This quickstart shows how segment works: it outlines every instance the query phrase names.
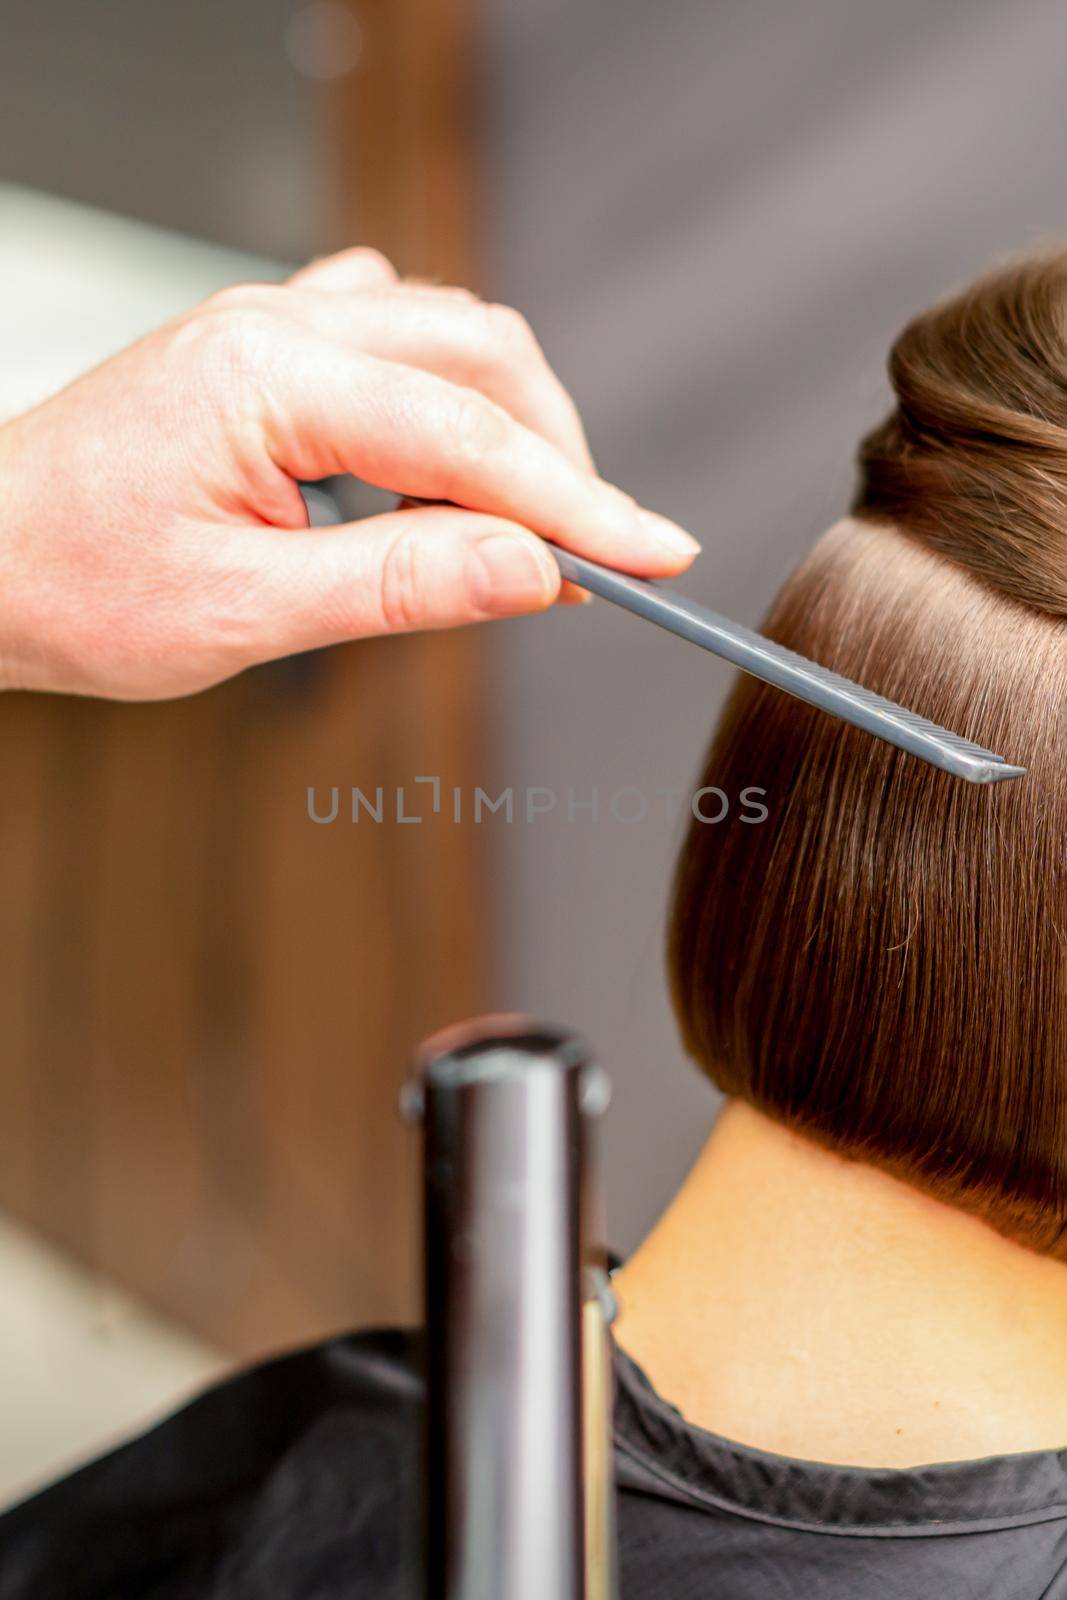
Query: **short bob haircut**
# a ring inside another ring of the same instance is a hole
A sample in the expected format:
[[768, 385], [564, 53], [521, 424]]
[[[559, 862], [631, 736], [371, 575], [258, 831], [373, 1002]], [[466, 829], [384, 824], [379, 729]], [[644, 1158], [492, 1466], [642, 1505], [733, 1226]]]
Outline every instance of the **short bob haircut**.
[[874, 1164], [1036, 1250], [1067, 1259], [1067, 1010], [1065, 1006], [1067, 738], [1067, 249], [1012, 263], [916, 319], [894, 343], [889, 368], [897, 407], [860, 447], [860, 481], [851, 516], [827, 532], [783, 587], [764, 624], [775, 639], [1027, 767], [1027, 777], [991, 786], [969, 786], [746, 677], [738, 681], [713, 738], [702, 783], [730, 791], [763, 786], [770, 817], [759, 827], [691, 825], [676, 869], [668, 956], [675, 1007], [688, 1051], [721, 1088], [834, 1151]]

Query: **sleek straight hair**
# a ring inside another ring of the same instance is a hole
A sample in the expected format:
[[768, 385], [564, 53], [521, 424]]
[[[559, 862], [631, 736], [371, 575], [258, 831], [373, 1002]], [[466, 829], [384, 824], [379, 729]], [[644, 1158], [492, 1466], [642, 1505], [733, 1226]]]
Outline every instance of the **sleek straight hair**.
[[860, 482], [851, 515], [827, 533], [786, 583], [764, 623], [773, 638], [1029, 768], [1022, 780], [972, 787], [746, 677], [737, 683], [711, 744], [702, 782], [730, 791], [763, 786], [770, 817], [759, 827], [691, 825], [676, 869], [668, 957], [675, 1006], [688, 1051], [720, 1087], [837, 1152], [877, 1165], [1032, 1248], [1067, 1259], [1067, 894], [1067, 249], [1027, 258], [999, 270], [910, 323], [893, 346], [889, 367], [897, 407], [860, 447]]

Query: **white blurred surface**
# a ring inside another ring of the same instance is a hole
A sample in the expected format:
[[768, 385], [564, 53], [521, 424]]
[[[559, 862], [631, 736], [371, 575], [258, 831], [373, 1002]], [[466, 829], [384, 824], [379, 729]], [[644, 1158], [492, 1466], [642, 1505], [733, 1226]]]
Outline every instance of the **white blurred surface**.
[[222, 1356], [80, 1268], [0, 1216], [0, 1372], [3, 1376], [3, 1421], [0, 1430], [0, 1505], [12, 1502], [165, 1414], [217, 1376], [225, 1368]]
[[185, 237], [177, 233], [13, 185], [0, 185], [0, 420], [26, 409], [218, 288], [237, 281], [277, 279], [282, 269], [264, 259]]

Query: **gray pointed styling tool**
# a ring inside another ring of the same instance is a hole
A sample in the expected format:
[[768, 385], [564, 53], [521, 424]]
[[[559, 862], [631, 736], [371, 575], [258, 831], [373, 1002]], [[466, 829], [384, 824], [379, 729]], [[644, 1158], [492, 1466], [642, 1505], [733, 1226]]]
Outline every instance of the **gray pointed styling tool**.
[[564, 579], [631, 612], [728, 661], [744, 671], [939, 768], [976, 784], [1023, 776], [1026, 769], [890, 701], [671, 590], [601, 565], [550, 543], [549, 547]]

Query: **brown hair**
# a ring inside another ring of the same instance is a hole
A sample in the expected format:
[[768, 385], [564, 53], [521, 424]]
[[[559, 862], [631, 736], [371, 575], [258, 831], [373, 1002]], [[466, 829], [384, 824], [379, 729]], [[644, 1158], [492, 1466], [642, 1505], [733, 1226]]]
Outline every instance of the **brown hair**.
[[826, 534], [785, 585], [764, 623], [772, 637], [1028, 767], [1026, 778], [986, 787], [967, 785], [746, 677], [738, 682], [713, 739], [702, 781], [731, 793], [762, 786], [770, 817], [760, 825], [692, 823], [676, 869], [668, 955], [675, 1005], [687, 1048], [718, 1085], [827, 1146], [882, 1167], [1032, 1247], [1067, 1258], [1067, 996], [1065, 990], [1067, 775], [1063, 761], [1067, 672], [1067, 251], [1004, 267], [916, 320], [898, 338], [889, 361], [897, 408], [860, 446], [861, 480], [851, 516]]

